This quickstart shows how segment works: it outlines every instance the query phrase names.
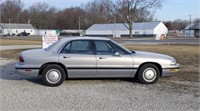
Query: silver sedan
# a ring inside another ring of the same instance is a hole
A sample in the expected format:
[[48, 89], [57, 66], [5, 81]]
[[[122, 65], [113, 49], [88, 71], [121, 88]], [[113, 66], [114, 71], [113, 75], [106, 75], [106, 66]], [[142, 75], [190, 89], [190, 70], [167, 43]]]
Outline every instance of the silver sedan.
[[179, 71], [179, 65], [173, 57], [166, 55], [155, 53], [146, 52], [138, 51], [130, 51], [114, 41], [106, 38], [88, 37], [75, 37], [71, 38], [65, 38], [61, 39], [45, 49], [36, 49], [24, 51], [19, 55], [19, 61], [15, 66], [17, 73], [30, 76], [42, 76], [42, 80], [45, 85], [50, 86], [57, 86], [63, 83], [66, 78], [137, 78], [141, 83], [145, 84], [149, 84], [156, 83], [159, 77], [167, 76], [171, 76], [175, 72]]

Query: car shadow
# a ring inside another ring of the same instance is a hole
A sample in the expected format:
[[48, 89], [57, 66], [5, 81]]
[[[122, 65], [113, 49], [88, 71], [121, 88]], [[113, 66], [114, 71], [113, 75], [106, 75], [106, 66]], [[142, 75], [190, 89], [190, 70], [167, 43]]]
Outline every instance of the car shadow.
[[16, 73], [15, 70], [16, 72], [15, 68], [15, 64], [18, 62], [10, 62], [8, 63], [0, 66], [1, 73], [0, 71], [0, 79], [5, 80], [18, 81], [22, 81], [24, 80], [34, 83], [41, 85], [43, 85], [42, 82], [41, 77], [36, 77], [24, 76]]
[[[18, 62], [10, 62], [8, 63], [0, 66], [1, 71], [0, 74], [0, 79], [6, 80], [21, 81], [25, 80], [31, 82], [35, 84], [42, 85], [43, 85], [42, 80], [40, 76], [38, 77], [33, 77], [21, 75], [16, 73], [15, 70], [16, 72], [15, 68], [15, 64]], [[97, 80], [106, 81], [110, 81], [110, 80], [114, 81], [116, 81], [114, 80], [119, 81], [117, 80], [122, 81], [135, 83], [139, 83], [138, 82], [136, 79], [130, 78], [76, 78], [70, 79], [68, 78], [65, 80], [70, 81], [74, 81], [87, 80], [85, 81], [90, 80], [95, 80], [93, 81]]]
[[70, 81], [74, 81], [87, 80], [97, 80], [108, 81], [112, 81], [110, 80], [114, 81], [117, 80], [115, 81], [120, 81], [131, 82], [136, 83], [140, 82], [136, 79], [132, 78], [66, 78], [66, 80]]

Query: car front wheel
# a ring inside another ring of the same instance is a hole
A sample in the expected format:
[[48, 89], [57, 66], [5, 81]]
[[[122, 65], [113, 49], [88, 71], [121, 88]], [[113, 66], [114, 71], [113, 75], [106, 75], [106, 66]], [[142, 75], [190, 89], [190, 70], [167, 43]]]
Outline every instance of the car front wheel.
[[146, 84], [152, 84], [157, 82], [160, 76], [160, 72], [157, 66], [153, 64], [146, 64], [144, 65], [139, 69], [138, 78], [141, 83]]
[[42, 72], [42, 80], [45, 85], [50, 86], [58, 86], [63, 83], [66, 77], [64, 69], [58, 65], [49, 65], [47, 66], [46, 66]]

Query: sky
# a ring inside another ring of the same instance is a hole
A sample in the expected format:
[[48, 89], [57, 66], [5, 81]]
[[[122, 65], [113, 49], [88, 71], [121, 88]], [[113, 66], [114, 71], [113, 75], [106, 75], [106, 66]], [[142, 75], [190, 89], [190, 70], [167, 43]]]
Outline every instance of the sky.
[[[192, 20], [196, 18], [200, 18], [200, 0], [165, 0], [161, 9], [156, 9], [155, 11], [154, 18], [160, 21], [172, 21], [176, 19], [189, 20], [189, 15], [191, 15]], [[80, 6], [83, 4], [85, 4], [90, 1], [94, 1], [92, 0], [21, 0], [24, 4], [25, 8], [26, 8], [32, 5], [36, 2], [45, 2], [49, 4], [50, 6], [54, 6], [59, 9], [62, 9], [76, 6]]]
[[163, 21], [179, 19], [188, 20], [191, 18], [189, 16], [190, 14], [192, 19], [199, 18], [200, 18], [200, 0], [166, 0], [166, 2], [164, 2], [162, 8], [157, 10], [156, 11], [155, 16], [153, 16], [159, 20]]

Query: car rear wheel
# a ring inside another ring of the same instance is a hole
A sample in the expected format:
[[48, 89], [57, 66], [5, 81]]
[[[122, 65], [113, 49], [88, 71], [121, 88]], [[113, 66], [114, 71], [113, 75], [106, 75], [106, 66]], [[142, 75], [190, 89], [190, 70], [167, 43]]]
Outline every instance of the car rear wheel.
[[160, 76], [160, 72], [157, 66], [153, 64], [146, 64], [144, 65], [139, 69], [138, 78], [141, 83], [146, 84], [152, 84], [157, 82]]
[[66, 77], [64, 69], [58, 65], [48, 65], [47, 68], [46, 66], [42, 72], [42, 80], [45, 85], [50, 86], [58, 86], [63, 83]]

